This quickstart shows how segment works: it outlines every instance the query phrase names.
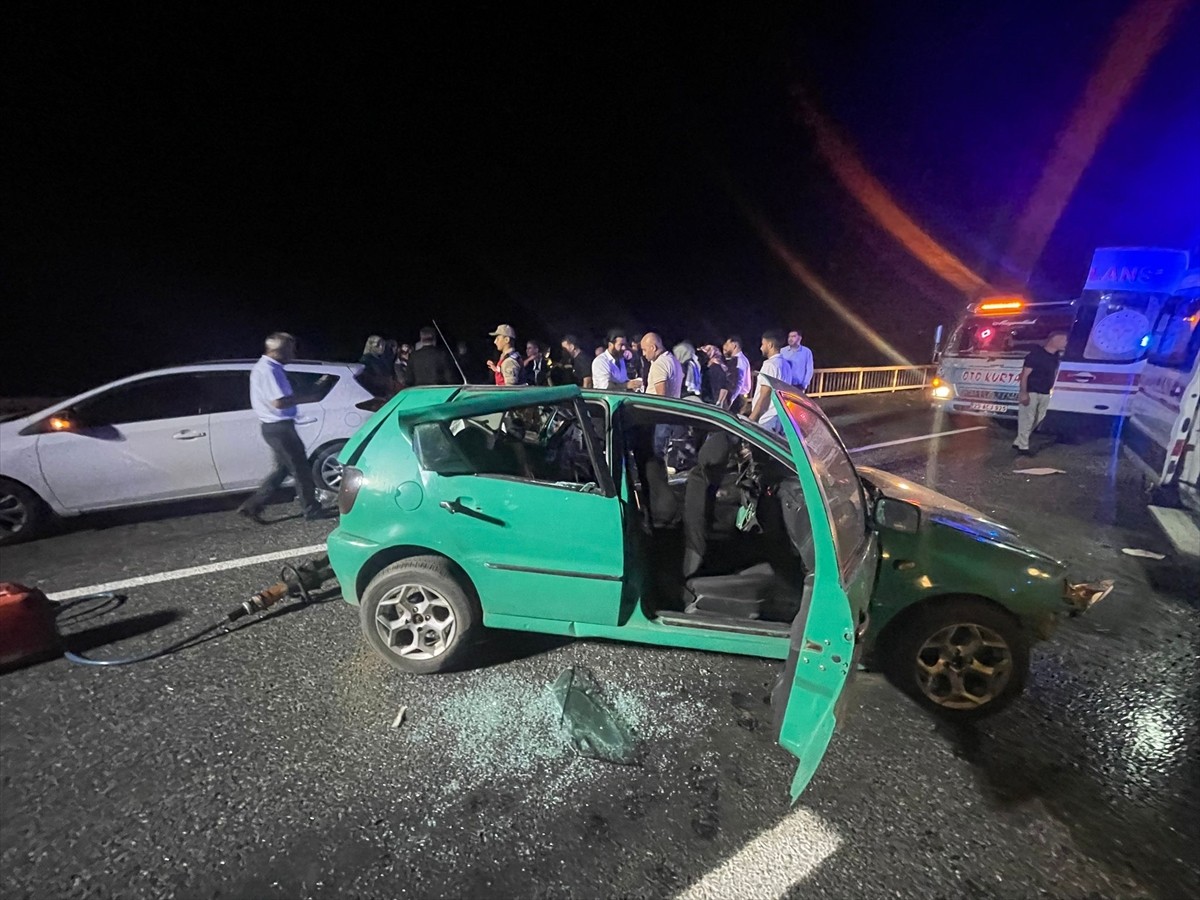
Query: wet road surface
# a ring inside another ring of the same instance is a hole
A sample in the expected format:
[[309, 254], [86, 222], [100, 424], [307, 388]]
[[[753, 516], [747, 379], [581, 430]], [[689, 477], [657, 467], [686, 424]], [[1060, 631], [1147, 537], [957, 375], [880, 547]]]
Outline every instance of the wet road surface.
[[[365, 649], [355, 611], [330, 592], [315, 606], [286, 606], [188, 650], [142, 665], [102, 671], [53, 661], [0, 677], [0, 889], [4, 897], [379, 897], [412, 896], [1176, 897], [1200, 895], [1200, 823], [1197, 573], [1175, 561], [1125, 557], [1123, 546], [1170, 551], [1146, 513], [1137, 476], [1100, 436], [1056, 443], [1014, 466], [1008, 430], [992, 426], [934, 441], [897, 444], [859, 453], [858, 460], [925, 482], [1006, 522], [1089, 578], [1116, 577], [1114, 595], [1037, 647], [1027, 693], [1007, 710], [975, 725], [953, 728], [915, 706], [874, 672], [860, 675], [824, 763], [797, 808], [787, 804], [793, 759], [772, 742], [767, 694], [778, 664], [733, 656], [496, 633], [476, 670], [426, 678], [399, 676]], [[319, 543], [331, 525], [287, 519], [264, 529], [236, 518], [228, 501], [87, 518], [48, 539], [3, 551], [0, 576], [59, 590]], [[69, 631], [93, 630], [94, 655], [127, 655], [158, 646], [211, 622], [276, 577], [278, 561], [131, 589], [123, 607], [67, 622]], [[640, 736], [644, 757], [636, 768], [578, 759], [559, 737], [545, 690], [564, 666], [588, 666]], [[952, 427], [911, 399], [830, 402], [849, 447], [874, 445]], [[1066, 474], [1038, 477], [1011, 473], [1031, 465], [1063, 468]], [[401, 705], [409, 707], [405, 725], [390, 727]]]

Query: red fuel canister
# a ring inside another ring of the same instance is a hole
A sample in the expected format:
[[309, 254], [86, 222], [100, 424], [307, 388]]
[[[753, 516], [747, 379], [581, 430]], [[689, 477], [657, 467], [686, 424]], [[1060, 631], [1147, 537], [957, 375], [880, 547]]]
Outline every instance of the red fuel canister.
[[53, 604], [41, 590], [10, 582], [0, 582], [0, 671], [6, 671], [60, 655], [62, 651], [61, 641], [55, 625], [55, 612]]

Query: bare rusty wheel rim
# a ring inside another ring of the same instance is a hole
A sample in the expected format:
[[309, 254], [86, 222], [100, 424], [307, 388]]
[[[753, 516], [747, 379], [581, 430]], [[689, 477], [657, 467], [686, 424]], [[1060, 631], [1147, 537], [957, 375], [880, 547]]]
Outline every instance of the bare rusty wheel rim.
[[924, 696], [937, 705], [948, 709], [967, 710], [979, 708], [994, 700], [1002, 694], [1012, 678], [1013, 670], [1012, 651], [1007, 641], [995, 630], [977, 623], [963, 622], [945, 626], [928, 638], [916, 653], [915, 674], [917, 683]]

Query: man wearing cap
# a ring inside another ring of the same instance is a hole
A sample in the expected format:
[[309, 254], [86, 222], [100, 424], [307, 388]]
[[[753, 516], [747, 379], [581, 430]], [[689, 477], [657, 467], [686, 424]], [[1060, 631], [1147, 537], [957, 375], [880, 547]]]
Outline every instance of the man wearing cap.
[[489, 335], [494, 337], [494, 343], [500, 354], [498, 362], [488, 361], [488, 368], [493, 373], [496, 385], [521, 385], [525, 383], [524, 366], [522, 356], [516, 348], [516, 331], [511, 325], [501, 324]]

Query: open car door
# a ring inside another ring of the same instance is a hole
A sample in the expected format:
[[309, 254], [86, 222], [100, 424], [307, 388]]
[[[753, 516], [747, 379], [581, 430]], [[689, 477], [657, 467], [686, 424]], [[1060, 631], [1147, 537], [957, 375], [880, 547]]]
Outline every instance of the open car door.
[[[777, 742], [800, 760], [790, 789], [795, 801], [814, 776], [834, 731], [839, 698], [857, 663], [855, 652], [858, 614], [843, 583], [845, 566], [840, 564], [836, 529], [832, 519], [827, 478], [822, 477], [818, 446], [807, 452], [802, 416], [797, 415], [813, 405], [782, 382], [772, 381], [773, 401], [782, 427], [783, 435], [803, 490], [805, 508], [785, 509], [785, 515], [807, 515], [813, 541], [813, 570], [806, 575], [800, 609], [791, 625], [789, 657], [772, 693]], [[864, 543], [852, 552], [865, 558], [869, 545], [863, 520]], [[858, 571], [847, 572], [856, 583], [852, 593], [858, 594]], [[853, 484], [844, 487], [862, 493], [856, 475]]]

